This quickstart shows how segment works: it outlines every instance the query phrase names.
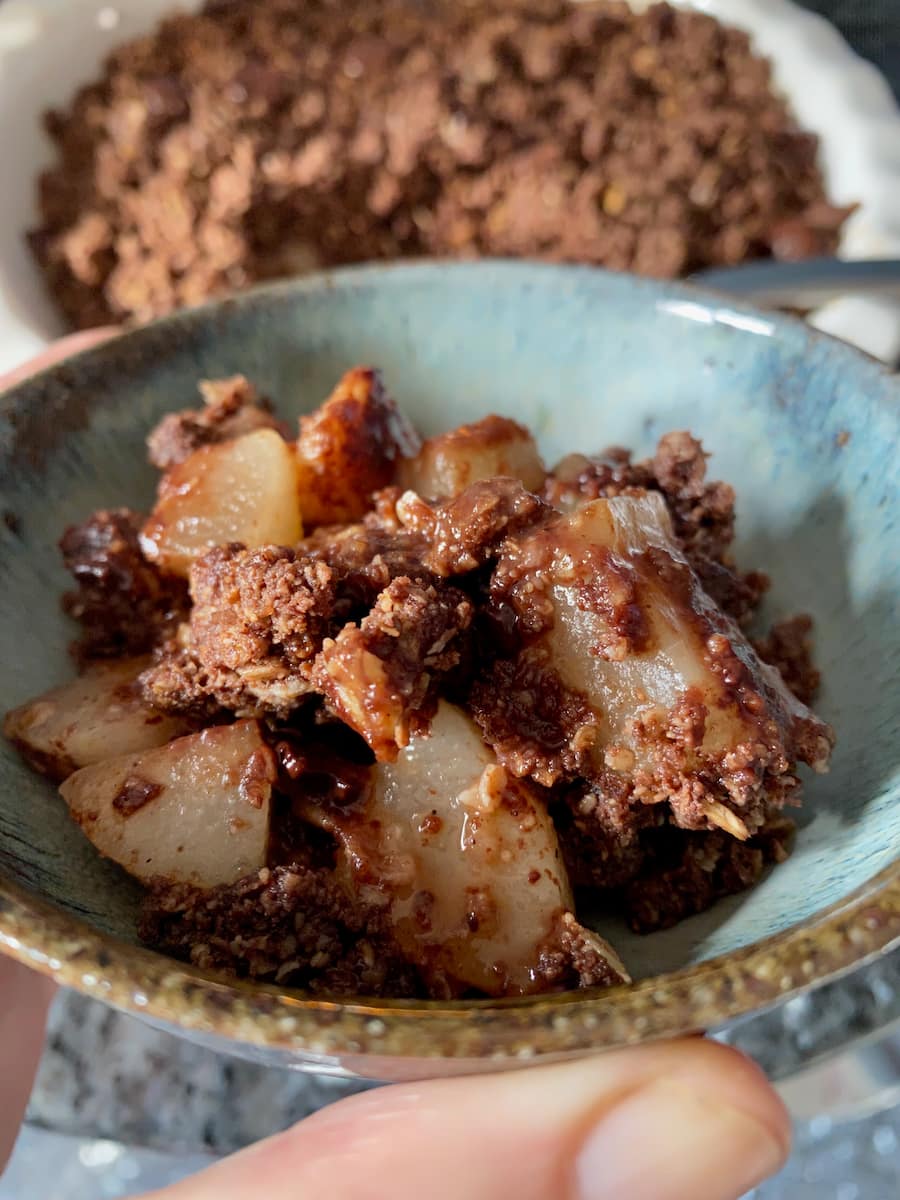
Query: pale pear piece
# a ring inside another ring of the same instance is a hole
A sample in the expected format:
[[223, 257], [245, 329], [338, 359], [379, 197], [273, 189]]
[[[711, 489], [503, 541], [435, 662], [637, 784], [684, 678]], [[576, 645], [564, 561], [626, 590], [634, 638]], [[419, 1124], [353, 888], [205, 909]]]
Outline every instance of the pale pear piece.
[[189, 884], [204, 888], [231, 883], [266, 866], [272, 787], [278, 774], [274, 755], [263, 740], [258, 722], [250, 720], [213, 728], [171, 741], [168, 745], [144, 752], [119, 756], [76, 771], [59, 788], [71, 814], [97, 849], [144, 883]]
[[165, 744], [191, 728], [184, 720], [158, 712], [145, 703], [136, 679], [151, 663], [149, 656], [94, 665], [75, 679], [52, 689], [8, 713], [3, 724], [3, 732], [35, 769], [59, 782], [78, 769], [111, 757], [151, 749]]
[[606, 769], [633, 781], [635, 798], [649, 803], [669, 799], [689, 828], [713, 824], [743, 838], [762, 822], [768, 803], [783, 802], [797, 785], [795, 766], [800, 761], [821, 772], [827, 768], [834, 733], [789, 691], [777, 671], [760, 660], [740, 629], [710, 601], [673, 537], [669, 515], [661, 495], [650, 493], [593, 501], [536, 529], [508, 538], [493, 581], [494, 600], [512, 605], [523, 625], [533, 631], [527, 654], [544, 654], [556, 677], [589, 705], [593, 718], [574, 734], [582, 750], [590, 749], [581, 770], [600, 778]]
[[477, 988], [493, 996], [525, 994], [542, 990], [541, 957], [559, 950], [561, 938], [575, 941], [600, 961], [606, 983], [629, 978], [613, 950], [594, 934], [579, 927], [572, 916], [573, 901], [554, 826], [542, 801], [530, 786], [507, 776], [483, 741], [472, 721], [458, 708], [442, 700], [427, 735], [414, 737], [394, 762], [376, 764], [370, 794], [363, 807], [309, 806], [306, 816], [334, 833], [343, 851], [340, 867], [349, 893], [389, 904], [390, 926], [405, 956], [430, 978], [449, 980], [456, 989]]
[[464, 425], [426, 440], [418, 454], [402, 463], [398, 476], [399, 485], [431, 500], [457, 496], [473, 483], [500, 476], [518, 479], [528, 491], [536, 492], [542, 488], [546, 473], [533, 437], [525, 427], [506, 417], [490, 415], [477, 422]]
[[298, 493], [298, 469], [293, 447], [272, 429], [260, 429], [229, 441], [202, 447], [165, 474], [160, 481], [157, 502], [144, 527], [140, 538], [143, 554], [163, 570], [187, 577], [192, 562], [214, 546], [239, 542], [250, 549], [267, 544], [293, 546], [303, 534]]

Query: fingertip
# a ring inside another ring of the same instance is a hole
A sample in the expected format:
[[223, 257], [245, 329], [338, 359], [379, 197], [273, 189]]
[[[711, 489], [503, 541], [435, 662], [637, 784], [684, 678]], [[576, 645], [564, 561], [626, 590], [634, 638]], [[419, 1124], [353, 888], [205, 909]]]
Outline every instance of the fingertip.
[[677, 1073], [698, 1092], [707, 1096], [712, 1101], [719, 1100], [757, 1120], [769, 1133], [782, 1150], [785, 1159], [789, 1155], [792, 1141], [792, 1122], [784, 1103], [760, 1066], [745, 1054], [733, 1047], [705, 1038], [679, 1040], [669, 1045], [675, 1056]]
[[88, 330], [82, 330], [66, 335], [52, 343], [38, 355], [0, 377], [0, 391], [4, 391], [22, 382], [39, 371], [44, 370], [72, 355], [88, 349], [112, 338], [121, 332], [116, 326], [104, 326]]

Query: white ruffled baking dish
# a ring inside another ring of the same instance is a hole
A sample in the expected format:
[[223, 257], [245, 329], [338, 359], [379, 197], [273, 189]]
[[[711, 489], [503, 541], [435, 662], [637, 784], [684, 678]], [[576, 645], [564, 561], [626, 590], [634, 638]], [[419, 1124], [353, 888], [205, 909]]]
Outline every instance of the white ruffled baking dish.
[[[197, 8], [199, 0], [121, 0], [116, 5], [96, 0], [4, 0], [0, 5], [0, 145], [3, 155], [0, 177], [0, 371], [17, 364], [62, 331], [62, 325], [22, 236], [35, 221], [35, 177], [51, 160], [51, 147], [40, 126], [42, 110], [65, 103], [77, 86], [93, 78], [106, 54], [119, 42], [149, 30], [160, 16], [174, 7]], [[843, 258], [900, 257], [900, 112], [887, 85], [876, 69], [857, 56], [829, 23], [786, 0], [674, 0], [748, 30], [758, 50], [772, 60], [776, 84], [789, 99], [802, 125], [820, 136], [822, 162], [830, 199], [839, 204], [858, 202], [860, 206], [845, 228], [839, 252]], [[817, 311], [811, 318], [817, 326], [892, 362], [900, 356], [900, 305], [848, 296]], [[637, 7], [650, 0], [632, 0]]]

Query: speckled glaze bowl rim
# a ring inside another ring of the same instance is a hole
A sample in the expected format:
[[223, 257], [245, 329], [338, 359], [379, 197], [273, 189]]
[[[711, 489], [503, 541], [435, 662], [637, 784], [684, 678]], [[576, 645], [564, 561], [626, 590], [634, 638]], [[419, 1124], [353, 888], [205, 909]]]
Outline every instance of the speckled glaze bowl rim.
[[[329, 1001], [208, 973], [102, 932], [30, 892], [11, 879], [0, 875], [0, 951], [76, 990], [125, 1010], [183, 1029], [282, 1052], [308, 1062], [338, 1058], [352, 1071], [355, 1060], [454, 1058], [474, 1061], [524, 1061], [543, 1056], [560, 1057], [705, 1029], [774, 1004], [847, 971], [900, 942], [900, 862], [896, 861], [861, 887], [807, 921], [723, 956], [623, 987], [500, 1001], [440, 1002], [367, 1000]], [[710, 319], [731, 323], [735, 315], [782, 330], [813, 352], [817, 343], [832, 343], [880, 391], [896, 388], [900, 418], [900, 384], [890, 383], [883, 365], [788, 316], [770, 314], [694, 286], [625, 278], [592, 268], [496, 261], [469, 264], [428, 261], [353, 267], [265, 286], [195, 309], [183, 311], [80, 354], [8, 390], [0, 402], [7, 409], [38, 404], [45, 380], [65, 381], [75, 360], [130, 360], [175, 335], [175, 340], [237, 308], [290, 304], [296, 295], [378, 285], [394, 287], [445, 277], [447, 271], [494, 275], [519, 287], [527, 277], [539, 286], [584, 285], [591, 276], [609, 286], [645, 290], [649, 302], [683, 301], [706, 309]]]

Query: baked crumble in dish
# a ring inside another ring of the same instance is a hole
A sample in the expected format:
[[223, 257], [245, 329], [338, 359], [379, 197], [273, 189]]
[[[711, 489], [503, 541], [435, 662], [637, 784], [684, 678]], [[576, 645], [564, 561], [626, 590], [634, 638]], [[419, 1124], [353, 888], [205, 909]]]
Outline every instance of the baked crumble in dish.
[[146, 888], [138, 934], [148, 945], [196, 965], [323, 994], [434, 998], [511, 996], [625, 982], [629, 974], [613, 948], [578, 919], [583, 905], [620, 914], [639, 932], [664, 928], [753, 883], [786, 853], [792, 825], [783, 812], [800, 800], [799, 765], [827, 770], [834, 732], [809, 710], [819, 679], [810, 657], [810, 620], [794, 616], [754, 642], [748, 630], [768, 581], [759, 571], [740, 571], [731, 557], [735, 496], [728, 484], [708, 481], [703, 446], [687, 432], [668, 433], [647, 461], [614, 447], [594, 457], [573, 454], [548, 471], [527, 428], [496, 414], [423, 441], [390, 398], [377, 370], [351, 369], [294, 436], [243, 376], [202, 383], [203, 407], [166, 416], [148, 438], [150, 460], [161, 472], [156, 505], [147, 517], [123, 508], [102, 510], [63, 533], [60, 550], [76, 582], [63, 607], [80, 625], [77, 677], [7, 714], [4, 731], [34, 768], [52, 779], [87, 838]]
[[350, 263], [424, 257], [516, 257], [592, 264], [666, 279], [761, 258], [791, 260], [835, 254], [850, 208], [831, 203], [818, 161], [818, 139], [800, 125], [746, 34], [703, 13], [656, 3], [637, 11], [621, 0], [427, 0], [303, 0], [206, 0], [199, 12], [171, 14], [146, 35], [119, 45], [92, 81], [44, 120], [55, 158], [38, 180], [35, 225], [28, 238], [49, 292], [70, 324], [79, 327], [139, 322], [266, 280]]

